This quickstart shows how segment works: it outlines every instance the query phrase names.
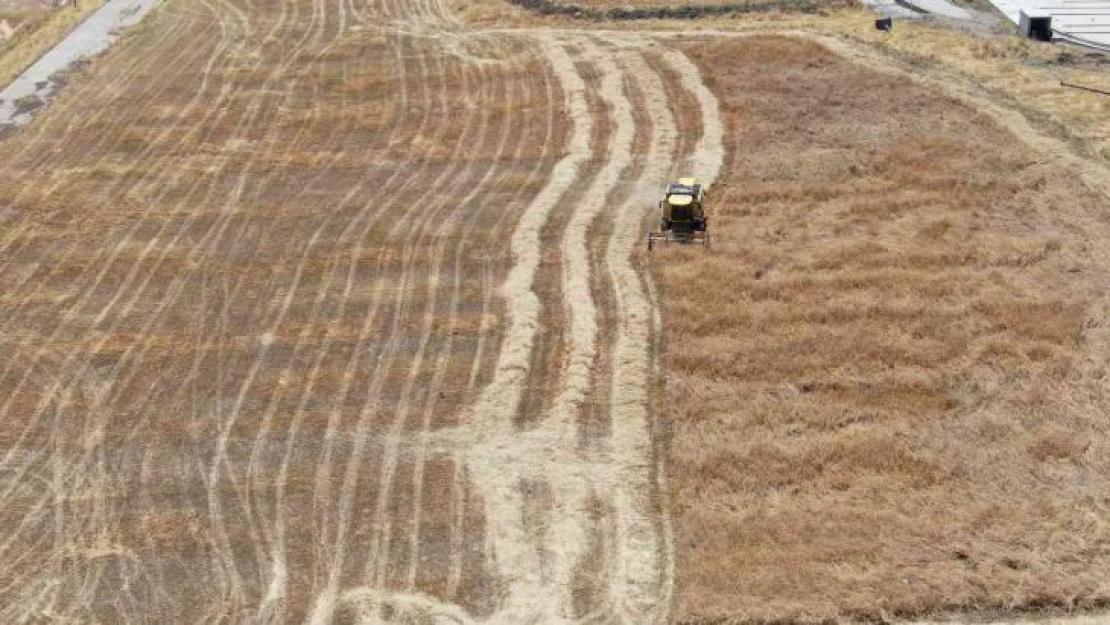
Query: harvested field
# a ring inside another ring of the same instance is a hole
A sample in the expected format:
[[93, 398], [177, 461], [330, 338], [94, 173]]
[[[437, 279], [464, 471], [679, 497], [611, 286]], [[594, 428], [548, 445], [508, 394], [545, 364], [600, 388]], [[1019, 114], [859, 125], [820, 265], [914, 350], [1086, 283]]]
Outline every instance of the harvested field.
[[[674, 2], [667, 0], [643, 0], [631, 3], [619, 0], [505, 0], [511, 4], [542, 16], [562, 16], [577, 19], [624, 21], [653, 20], [691, 20], [721, 16], [736, 16], [752, 14], [770, 14], [813, 13], [856, 6], [854, 0], [698, 0], [687, 2]], [[459, 4], [460, 8], [467, 14], [467, 5]]]
[[[908, 80], [859, 68], [808, 42], [772, 37], [680, 43], [673, 34], [499, 27], [501, 4], [454, 8], [490, 27], [469, 26], [441, 0], [167, 0], [110, 50], [73, 75], [59, 97], [0, 143], [0, 622], [609, 623], [639, 625], [708, 618], [782, 619], [1100, 604], [1107, 599], [1105, 370], [1105, 199], [1082, 189], [1092, 176], [961, 104]], [[642, 239], [661, 183], [687, 172], [715, 181], [715, 250], [666, 250], [645, 260]], [[521, 10], [505, 21], [535, 25]]]
[[1110, 531], [1105, 524], [1110, 486], [1106, 373], [1107, 220], [1104, 197], [985, 114], [901, 78], [857, 67], [808, 41], [760, 36], [687, 48], [721, 102], [729, 157], [714, 193], [714, 251], [668, 250], [651, 259], [661, 292], [666, 341], [664, 409], [672, 429], [670, 473], [676, 497], [676, 617], [681, 621], [872, 618], [940, 611], [1093, 606], [1110, 601]]
[[250, 621], [407, 623], [664, 622], [671, 604], [672, 536], [660, 493], [655, 415], [648, 407], [656, 332], [653, 293], [641, 272], [642, 225], [660, 182], [681, 169], [719, 167], [721, 138], [713, 101], [684, 55], [639, 35], [601, 38], [582, 33], [468, 31], [439, 2], [246, 1], [166, 2], [70, 83], [28, 126], [12, 132], [0, 153], [0, 503], [0, 622]]

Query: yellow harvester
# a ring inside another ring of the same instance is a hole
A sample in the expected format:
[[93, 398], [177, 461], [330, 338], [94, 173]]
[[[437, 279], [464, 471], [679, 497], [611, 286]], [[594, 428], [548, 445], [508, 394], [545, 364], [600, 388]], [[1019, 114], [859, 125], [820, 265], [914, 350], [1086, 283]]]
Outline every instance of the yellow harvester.
[[648, 249], [651, 250], [656, 242], [668, 243], [672, 242], [700, 244], [709, 247], [710, 237], [708, 230], [708, 220], [705, 213], [705, 191], [703, 186], [695, 177], [684, 177], [667, 185], [663, 192], [663, 197], [659, 202], [660, 218], [658, 230], [648, 234]]

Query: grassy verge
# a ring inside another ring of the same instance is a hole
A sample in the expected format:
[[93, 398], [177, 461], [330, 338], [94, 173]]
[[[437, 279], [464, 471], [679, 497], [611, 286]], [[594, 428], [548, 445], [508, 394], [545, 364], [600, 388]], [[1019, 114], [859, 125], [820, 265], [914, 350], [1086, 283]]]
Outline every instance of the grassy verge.
[[663, 5], [650, 2], [642, 5], [627, 5], [614, 6], [607, 2], [591, 2], [571, 3], [548, 0], [506, 0], [512, 4], [545, 16], [566, 16], [580, 19], [625, 21], [634, 20], [688, 20], [721, 16], [733, 16], [781, 11], [788, 11], [800, 13], [815, 13], [819, 10], [846, 6], [841, 2], [806, 0], [782, 0]]
[[0, 48], [0, 88], [7, 86], [24, 71], [66, 35], [70, 30], [103, 4], [107, 0], [82, 0], [77, 7], [68, 6], [44, 13], [25, 17], [20, 20], [23, 25], [13, 37]]

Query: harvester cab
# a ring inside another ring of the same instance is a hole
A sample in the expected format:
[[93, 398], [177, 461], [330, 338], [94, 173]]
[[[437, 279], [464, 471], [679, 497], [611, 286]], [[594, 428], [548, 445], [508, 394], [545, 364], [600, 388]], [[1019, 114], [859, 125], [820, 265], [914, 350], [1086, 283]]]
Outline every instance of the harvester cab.
[[708, 222], [705, 212], [705, 188], [696, 178], [687, 177], [668, 184], [663, 191], [663, 196], [659, 203], [660, 218], [658, 231], [648, 233], [648, 249], [652, 250], [656, 242], [668, 243], [672, 242], [700, 244], [709, 247], [710, 237], [708, 230]]

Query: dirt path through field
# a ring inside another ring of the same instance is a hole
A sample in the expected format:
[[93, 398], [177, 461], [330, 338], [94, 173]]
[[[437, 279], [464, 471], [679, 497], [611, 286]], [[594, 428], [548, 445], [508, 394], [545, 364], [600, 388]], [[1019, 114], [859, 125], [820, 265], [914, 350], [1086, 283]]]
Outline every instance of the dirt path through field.
[[167, 3], [72, 84], [32, 124], [12, 135], [0, 160], [0, 306], [3, 310], [0, 375], [0, 526], [0, 621], [57, 618], [119, 623], [147, 619], [407, 623], [653, 623], [667, 620], [672, 582], [671, 530], [661, 500], [656, 418], [648, 405], [658, 323], [640, 254], [642, 234], [660, 184], [676, 173], [715, 174], [723, 158], [717, 105], [684, 55], [641, 35], [468, 31], [440, 1], [283, 0], [271, 3], [209, 0]]

